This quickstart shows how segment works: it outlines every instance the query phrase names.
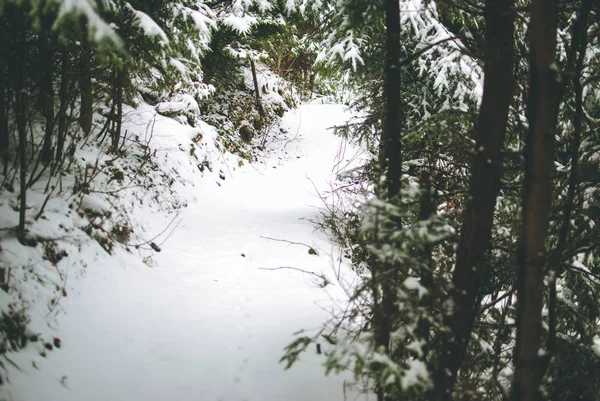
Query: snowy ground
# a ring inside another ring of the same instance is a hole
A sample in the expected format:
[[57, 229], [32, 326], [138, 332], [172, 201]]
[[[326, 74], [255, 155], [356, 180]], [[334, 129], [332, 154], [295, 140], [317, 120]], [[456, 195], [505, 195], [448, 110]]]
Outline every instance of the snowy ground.
[[[355, 156], [349, 151], [343, 154], [339, 166], [340, 140], [327, 128], [345, 121], [351, 116], [341, 106], [312, 104], [286, 113], [283, 125], [288, 131], [288, 139], [278, 141], [264, 164], [246, 165], [231, 172], [220, 187], [209, 180], [195, 189], [197, 202], [191, 203], [182, 213], [177, 228], [152, 261], [153, 269], [141, 262], [138, 257], [121, 251], [118, 258], [100, 252], [77, 283], [77, 293], [61, 300], [63, 315], [58, 318], [56, 332], [63, 346], [42, 359], [29, 348], [11, 357], [23, 370], [11, 369], [11, 394], [14, 401], [155, 400], [166, 401], [328, 401], [361, 399], [349, 391], [344, 395], [344, 377], [324, 377], [322, 359], [313, 348], [288, 372], [277, 362], [299, 329], [317, 330], [328, 317], [328, 311], [344, 300], [344, 293], [338, 283], [320, 289], [317, 277], [290, 269], [266, 270], [281, 267], [293, 267], [324, 274], [333, 281], [338, 264], [335, 248], [324, 234], [314, 231], [312, 220], [317, 218], [321, 202], [315, 191], [327, 189], [334, 172]], [[319, 255], [308, 254], [309, 247], [272, 240], [265, 237], [304, 243], [315, 249]], [[160, 231], [165, 219], [157, 219], [155, 230]]]

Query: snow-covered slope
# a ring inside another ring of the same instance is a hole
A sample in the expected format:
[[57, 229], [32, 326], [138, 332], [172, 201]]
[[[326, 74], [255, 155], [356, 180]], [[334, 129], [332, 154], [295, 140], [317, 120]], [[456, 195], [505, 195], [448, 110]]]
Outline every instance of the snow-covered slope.
[[[244, 165], [228, 172], [220, 187], [211, 179], [200, 180], [186, 191], [194, 191], [193, 199], [179, 216], [177, 228], [154, 257], [146, 265], [136, 256], [118, 248], [113, 256], [100, 252], [88, 264], [86, 272], [70, 284], [76, 291], [60, 301], [62, 313], [56, 320], [56, 336], [61, 339], [61, 349], [50, 352], [43, 359], [35, 345], [9, 357], [21, 370], [9, 366], [11, 399], [17, 401], [145, 400], [252, 401], [344, 400], [344, 378], [323, 376], [322, 359], [313, 348], [288, 372], [277, 362], [299, 328], [317, 330], [346, 295], [335, 279], [337, 264], [335, 248], [323, 233], [316, 232], [312, 220], [317, 218], [321, 202], [315, 191], [325, 190], [341, 164], [336, 159], [352, 159], [355, 154], [341, 152], [341, 140], [326, 129], [349, 119], [351, 115], [340, 106], [312, 104], [287, 113], [282, 122], [287, 131], [270, 143], [271, 154], [262, 164]], [[281, 267], [291, 267], [326, 275], [333, 284], [322, 288], [322, 281], [315, 276], [290, 269], [268, 270]], [[156, 224], [147, 231], [161, 232], [167, 219], [156, 212]], [[133, 213], [147, 214], [147, 208]], [[301, 243], [291, 244], [277, 239]]]

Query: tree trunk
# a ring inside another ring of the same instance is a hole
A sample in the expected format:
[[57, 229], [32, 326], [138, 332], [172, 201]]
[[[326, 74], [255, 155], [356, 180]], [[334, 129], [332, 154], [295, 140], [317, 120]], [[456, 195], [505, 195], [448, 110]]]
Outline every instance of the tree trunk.
[[[386, 26], [386, 54], [384, 92], [386, 114], [380, 144], [380, 162], [381, 170], [387, 177], [380, 196], [389, 201], [399, 194], [401, 183], [401, 98], [400, 94], [401, 86], [401, 78], [399, 65], [400, 57], [400, 9], [398, 0], [385, 0]], [[390, 338], [394, 320], [397, 314], [395, 305], [396, 295], [396, 276], [398, 267], [390, 263], [376, 263], [373, 267], [378, 283], [373, 283], [381, 286], [379, 303], [374, 306], [373, 326], [375, 346], [389, 354]], [[377, 390], [377, 400], [382, 401], [386, 399], [385, 389], [379, 386]]]
[[[422, 265], [420, 273], [420, 283], [428, 292], [421, 300], [420, 304], [426, 311], [433, 311], [433, 288], [434, 284], [433, 265], [433, 246], [429, 243], [424, 246], [421, 255], [421, 261]], [[419, 221], [428, 221], [435, 212], [431, 183], [429, 173], [426, 169], [421, 175], [420, 181], [421, 193], [419, 204]], [[420, 340], [426, 342], [423, 351], [427, 355], [430, 345], [430, 321], [425, 317], [420, 317], [416, 333]]]
[[52, 153], [54, 124], [54, 97], [53, 82], [54, 62], [50, 26], [46, 27], [42, 27], [39, 43], [39, 53], [41, 68], [41, 84], [40, 86], [45, 124], [45, 129], [44, 140], [41, 152], [41, 159], [44, 164], [48, 164], [52, 161], [53, 151]]
[[283, 57], [282, 55], [277, 55], [276, 62], [276, 73], [281, 76], [282, 75], [281, 68], [281, 64]]
[[115, 121], [115, 128], [112, 133], [111, 140], [111, 153], [117, 153], [119, 147], [121, 135], [122, 123], [122, 114], [123, 94], [124, 90], [123, 86], [119, 82], [116, 93], [117, 92], [115, 100], [116, 110]]
[[317, 72], [313, 69], [312, 68], [310, 74], [309, 91], [309, 99], [313, 97], [315, 85]]
[[[8, 110], [10, 102], [8, 96], [9, 93], [8, 88], [8, 81], [6, 78], [8, 71], [8, 53], [6, 47], [8, 46], [0, 46], [0, 157], [3, 162], [3, 174], [6, 175], [8, 169], [9, 155], [9, 141], [8, 118]], [[1, 41], [2, 40], [5, 44], [7, 39], [3, 33]]]
[[60, 165], [63, 157], [64, 147], [68, 126], [67, 112], [69, 103], [69, 90], [68, 71], [69, 73], [68, 64], [69, 57], [67, 51], [63, 49], [61, 60], [61, 78], [59, 91], [60, 107], [59, 112], [57, 117], [58, 121], [58, 128], [55, 159], [57, 166]]
[[525, 148], [525, 174], [523, 208], [523, 225], [518, 253], [519, 275], [517, 310], [517, 330], [514, 360], [515, 368], [512, 395], [514, 401], [535, 401], [541, 380], [542, 367], [539, 354], [542, 330], [543, 285], [545, 258], [545, 244], [550, 214], [553, 188], [552, 182], [555, 134], [558, 109], [558, 84], [555, 60], [557, 25], [557, 14], [556, 0], [531, 0], [530, 41], [531, 53], [530, 60], [529, 129], [527, 134]]
[[13, 74], [15, 85], [15, 103], [14, 108], [18, 134], [18, 149], [20, 180], [20, 197], [19, 220], [17, 228], [17, 237], [20, 243], [25, 245], [27, 242], [25, 224], [27, 204], [26, 200], [27, 184], [27, 132], [26, 128], [27, 122], [27, 91], [25, 78], [26, 54], [25, 25], [24, 27], [25, 10], [17, 9], [15, 13], [15, 25], [17, 37], [15, 39], [16, 60], [14, 61]]
[[[571, 217], [575, 204], [576, 191], [579, 184], [579, 161], [581, 140], [582, 122], [584, 116], [583, 103], [583, 88], [581, 82], [581, 76], [587, 45], [588, 18], [594, 0], [583, 0], [582, 6], [574, 23], [570, 51], [568, 55], [567, 70], [574, 69], [573, 88], [575, 95], [575, 114], [573, 128], [573, 136], [570, 142], [570, 152], [571, 166], [566, 201], [564, 206], [562, 220], [557, 242], [549, 262], [549, 285], [550, 289], [548, 305], [549, 322], [547, 346], [547, 360], [543, 367], [542, 378], [547, 370], [556, 350], [556, 334], [557, 318], [556, 314], [557, 298], [556, 280], [562, 273], [561, 266], [564, 260], [563, 254], [568, 247], [568, 240], [571, 224]], [[560, 99], [564, 93], [564, 85], [559, 94]], [[556, 107], [560, 107], [560, 101]]]
[[123, 109], [123, 104], [125, 100], [125, 87], [128, 77], [128, 72], [126, 66], [120, 70], [115, 72], [115, 78], [114, 85], [115, 85], [113, 97], [113, 108], [116, 112], [116, 114], [111, 113], [111, 118], [113, 118], [113, 129], [111, 133], [111, 143], [110, 152], [115, 153], [119, 151], [122, 127]]
[[82, 24], [82, 33], [80, 61], [80, 74], [79, 83], [81, 99], [80, 100], [80, 115], [79, 122], [85, 134], [89, 135], [92, 129], [93, 117], [93, 91], [91, 69], [91, 45], [88, 39], [88, 27], [87, 22], [83, 21]]
[[401, 53], [400, 40], [401, 29], [400, 24], [400, 8], [398, 0], [385, 0], [386, 11], [386, 51], [384, 95], [386, 106], [384, 125], [380, 143], [380, 163], [382, 171], [386, 174], [386, 183], [385, 188], [388, 199], [395, 197], [400, 189], [402, 170], [401, 137], [402, 111], [401, 88], [401, 71], [399, 66]]
[[502, 153], [508, 120], [509, 109], [512, 102], [514, 81], [513, 71], [514, 55], [514, 0], [487, 0], [484, 9], [485, 27], [484, 70], [484, 83], [483, 96], [475, 132], [475, 145], [469, 194], [462, 226], [460, 239], [456, 255], [456, 265], [452, 279], [453, 287], [451, 292], [454, 308], [452, 315], [445, 316], [444, 321], [450, 329], [450, 334], [444, 337], [440, 347], [438, 365], [434, 376], [436, 400], [450, 400], [452, 396], [452, 389], [463, 361], [474, 321], [478, 311], [478, 296], [482, 274], [486, 266], [485, 255], [490, 240], [496, 201], [500, 189], [502, 172]]
[[[261, 119], [264, 119], [265, 115], [265, 114], [261, 99], [261, 95], [257, 77], [256, 69], [254, 60], [250, 59], [251, 70], [253, 79], [254, 87], [255, 91], [256, 103]], [[263, 123], [262, 120], [261, 123]]]

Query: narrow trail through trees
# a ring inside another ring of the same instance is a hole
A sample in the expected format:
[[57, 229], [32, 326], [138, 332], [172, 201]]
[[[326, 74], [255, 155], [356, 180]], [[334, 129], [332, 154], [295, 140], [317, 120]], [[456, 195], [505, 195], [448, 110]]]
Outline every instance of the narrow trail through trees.
[[[321, 289], [313, 276], [289, 269], [268, 271], [264, 269], [288, 266], [333, 276], [335, 249], [325, 234], [316, 232], [312, 220], [318, 217], [321, 202], [315, 192], [327, 189], [342, 141], [327, 128], [345, 121], [351, 116], [343, 107], [334, 105], [306, 105], [287, 113], [283, 123], [293, 141], [272, 152], [264, 165], [238, 167], [221, 185], [199, 189], [198, 200], [182, 213], [179, 226], [154, 259], [154, 268], [126, 262], [121, 266], [112, 266], [114, 258], [100, 259], [89, 266], [82, 281], [80, 293], [62, 301], [65, 314], [58, 320], [63, 346], [60, 351], [52, 352], [43, 366], [14, 376], [13, 387], [20, 401], [81, 400], [259, 401], [285, 401], [344, 400], [343, 377], [323, 377], [322, 357], [313, 349], [301, 357], [302, 361], [286, 373], [278, 362], [286, 345], [294, 339], [293, 333], [302, 328], [317, 330], [328, 317], [328, 312], [344, 294], [337, 284]], [[308, 253], [306, 247], [263, 238], [279, 238], [307, 244], [319, 254]]]

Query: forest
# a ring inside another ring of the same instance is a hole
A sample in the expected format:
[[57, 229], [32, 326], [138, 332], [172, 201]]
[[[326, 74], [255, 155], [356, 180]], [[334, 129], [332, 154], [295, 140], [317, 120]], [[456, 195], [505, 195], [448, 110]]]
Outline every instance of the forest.
[[[217, 269], [231, 266], [229, 251], [254, 270], [285, 270], [266, 274], [299, 273], [343, 294], [317, 323], [294, 318], [292, 300], [274, 369], [293, 372], [307, 358], [316, 358], [318, 377], [341, 375], [353, 395], [312, 391], [310, 400], [352, 399], [430, 401], [596, 401], [600, 389], [600, 2], [591, 0], [0, 0], [0, 374], [0, 400], [50, 400], [59, 395], [40, 385], [52, 371], [54, 354], [69, 353], [69, 325], [60, 323], [78, 301], [72, 296], [94, 286], [79, 284], [103, 270], [87, 265], [138, 264], [139, 273], [113, 273], [123, 292], [142, 291], [144, 268], [158, 270], [184, 263], [176, 258], [210, 259]], [[302, 196], [268, 191], [306, 181], [319, 164], [350, 157], [338, 149], [357, 149], [362, 152], [321, 187], [316, 181], [301, 191], [318, 191], [319, 211], [273, 227], [295, 227], [296, 220], [310, 220], [299, 243], [294, 230], [260, 226]], [[284, 259], [255, 261], [247, 239], [234, 237], [236, 225], [257, 218], [261, 241], [270, 243]], [[299, 401], [305, 384], [274, 396], [261, 392], [213, 397], [221, 400]], [[184, 236], [207, 248], [173, 247], [169, 237], [191, 221], [198, 225]], [[101, 393], [113, 384], [100, 381], [94, 397], [64, 399], [134, 399], [136, 392]], [[187, 394], [166, 386], [164, 399], [212, 401], [213, 393]], [[210, 281], [236, 280], [238, 286], [255, 288], [245, 280], [268, 280], [240, 271]], [[164, 316], [148, 328], [180, 324], [165, 308]], [[76, 383], [66, 375], [51, 379], [65, 392]], [[260, 208], [237, 212], [236, 205], [249, 204], [263, 191]], [[332, 127], [339, 147], [314, 134]], [[203, 310], [218, 309], [211, 296], [199, 301]], [[266, 299], [279, 297], [267, 286], [240, 298], [261, 292]], [[197, 365], [208, 366], [221, 357], [214, 354]], [[36, 376], [23, 373], [24, 365], [33, 365]], [[337, 104], [353, 117], [339, 117]], [[340, 256], [324, 257], [327, 246]], [[108, 331], [110, 337], [125, 337], [121, 332]], [[263, 174], [274, 179], [260, 184]]]

